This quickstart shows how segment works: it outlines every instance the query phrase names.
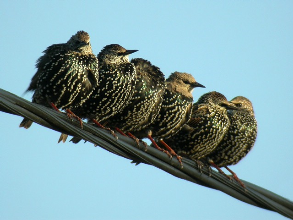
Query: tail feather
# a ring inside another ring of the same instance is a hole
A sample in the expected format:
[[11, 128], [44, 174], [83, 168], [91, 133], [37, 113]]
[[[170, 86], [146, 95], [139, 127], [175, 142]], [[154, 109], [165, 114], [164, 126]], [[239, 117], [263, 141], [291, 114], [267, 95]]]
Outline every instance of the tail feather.
[[25, 117], [21, 123], [20, 123], [19, 127], [24, 127], [26, 129], [30, 128], [30, 127], [32, 124], [34, 122], [26, 118]]

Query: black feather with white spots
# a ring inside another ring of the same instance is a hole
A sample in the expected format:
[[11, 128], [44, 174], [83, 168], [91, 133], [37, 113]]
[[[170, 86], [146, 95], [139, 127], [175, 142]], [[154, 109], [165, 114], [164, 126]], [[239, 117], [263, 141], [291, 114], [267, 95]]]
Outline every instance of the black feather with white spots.
[[112, 127], [116, 127], [120, 128], [124, 132], [130, 132], [134, 135], [145, 128], [154, 121], [160, 111], [164, 93], [165, 89], [165, 80], [164, 75], [159, 68], [153, 65], [148, 61], [140, 58], [136, 58], [131, 60], [135, 67], [137, 75], [134, 91], [133, 95], [129, 102], [122, 112], [116, 115], [108, 121], [107, 126]]
[[238, 96], [231, 100], [231, 103], [235, 104], [239, 109], [228, 111], [228, 116], [231, 124], [228, 131], [224, 137], [215, 150], [215, 151], [208, 155], [209, 158], [212, 159], [215, 164], [220, 167], [237, 164], [242, 158], [244, 158], [254, 145], [257, 135], [257, 122], [255, 118], [253, 109], [252, 104], [246, 97]]
[[[200, 97], [198, 101], [193, 104], [191, 119], [188, 122], [177, 134], [169, 139], [164, 140], [177, 152], [177, 154], [188, 157], [192, 159], [197, 160], [205, 156], [213, 151], [218, 145], [228, 130], [230, 124], [229, 119], [227, 115], [227, 111], [226, 107], [234, 106], [233, 104], [229, 104], [225, 96], [217, 92], [209, 92]], [[226, 108], [223, 106], [221, 106], [225, 104]]]
[[[51, 102], [58, 108], [62, 109], [73, 108], [82, 105], [86, 99], [88, 99], [91, 94], [97, 86], [99, 78], [98, 69], [98, 60], [92, 52], [90, 42], [90, 38], [87, 32], [79, 31], [69, 39], [67, 43], [50, 45], [44, 52], [44, 55], [39, 58], [36, 65], [37, 71], [33, 77], [27, 91], [34, 91], [32, 102], [47, 106], [49, 106]], [[32, 122], [25, 118], [20, 125], [20, 127], [29, 128]]]
[[122, 111], [132, 97], [134, 93], [136, 75], [136, 71], [134, 65], [129, 62], [128, 55], [131, 53], [136, 52], [136, 50], [125, 50], [122, 46], [115, 44], [105, 46], [102, 51], [98, 54], [99, 66], [99, 81], [98, 86], [92, 95], [86, 100], [82, 106], [72, 110], [81, 117], [89, 119], [94, 119], [102, 123], [107, 119]]
[[196, 82], [194, 78], [191, 74], [178, 72], [173, 72], [166, 81], [167, 87], [163, 96], [163, 100], [162, 104], [161, 109], [156, 119], [149, 127], [153, 137], [160, 138], [168, 138], [174, 135], [182, 128], [184, 124], [188, 122], [190, 118], [193, 99], [192, 92], [195, 87], [204, 87], [204, 86]]

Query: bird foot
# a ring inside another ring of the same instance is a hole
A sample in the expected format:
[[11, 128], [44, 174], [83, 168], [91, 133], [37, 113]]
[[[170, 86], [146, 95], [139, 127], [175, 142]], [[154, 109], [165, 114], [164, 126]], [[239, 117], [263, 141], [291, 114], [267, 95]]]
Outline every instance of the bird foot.
[[135, 141], [139, 149], [140, 149], [140, 143], [139, 145], [140, 140], [132, 134], [129, 132], [127, 132], [127, 135]]
[[208, 166], [208, 174], [210, 178], [212, 175], [212, 171], [211, 166]]
[[202, 169], [204, 165], [204, 163], [198, 160], [194, 160], [196, 164], [198, 169], [200, 172], [201, 174], [202, 172], [203, 174]]
[[154, 146], [154, 147], [160, 151], [164, 152], [165, 153], [171, 158], [172, 158], [172, 155], [167, 151], [159, 147], [157, 143], [155, 141], [151, 136], [152, 135], [149, 135], [147, 136]]
[[222, 169], [215, 164], [212, 160], [208, 160], [209, 164], [218, 170], [218, 172], [225, 176], [226, 177], [231, 181], [233, 180], [233, 178], [225, 174]]
[[112, 136], [117, 140], [118, 140], [118, 137], [113, 130], [107, 127], [104, 128], [109, 131]]
[[83, 130], [83, 123], [82, 119], [73, 113], [70, 109], [66, 109], [66, 111], [67, 115], [70, 119], [75, 118], [80, 122], [80, 126]]
[[142, 143], [145, 147], [145, 152], [147, 152], [148, 147], [147, 143], [141, 140]]
[[118, 136], [116, 135], [114, 131], [109, 128], [104, 126], [97, 121], [98, 120], [93, 119], [92, 121], [99, 127], [103, 129], [108, 130], [113, 137], [117, 140], [118, 140]]
[[245, 189], [246, 188], [244, 184], [233, 171], [226, 166], [225, 167], [232, 175], [234, 179], [235, 181], [236, 179], [236, 183], [237, 182]]
[[176, 157], [179, 162], [181, 166], [181, 168], [183, 168], [182, 159], [182, 157], [175, 153], [175, 151], [167, 144], [162, 140], [160, 140], [161, 144], [163, 144], [166, 149], [167, 147], [167, 151], [168, 149], [169, 151], [172, 156], [176, 156]]
[[127, 132], [127, 136], [133, 139], [134, 139], [134, 140], [136, 143], [139, 149], [140, 149], [140, 143], [142, 143], [145, 147], [145, 151], [147, 151], [148, 144], [147, 146], [146, 142], [143, 141], [139, 139], [131, 133], [129, 132]]

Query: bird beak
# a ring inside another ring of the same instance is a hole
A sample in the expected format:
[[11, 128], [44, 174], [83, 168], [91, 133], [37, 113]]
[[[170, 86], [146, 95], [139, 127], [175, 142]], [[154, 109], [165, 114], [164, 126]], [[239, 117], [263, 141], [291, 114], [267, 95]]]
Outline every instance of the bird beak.
[[122, 55], [128, 55], [138, 51], [139, 50], [127, 50], [123, 53], [120, 54]]
[[227, 109], [235, 110], [238, 109], [234, 104], [228, 101], [224, 101], [219, 104], [219, 105], [226, 108]]
[[194, 88], [197, 87], [207, 88], [205, 86], [197, 82], [195, 82], [191, 84]]

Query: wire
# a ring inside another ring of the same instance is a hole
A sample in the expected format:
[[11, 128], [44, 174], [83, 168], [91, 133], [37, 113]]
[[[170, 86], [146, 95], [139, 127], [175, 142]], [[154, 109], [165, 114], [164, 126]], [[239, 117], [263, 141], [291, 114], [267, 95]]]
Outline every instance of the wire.
[[221, 174], [204, 166], [199, 170], [196, 163], [186, 158], [182, 158], [183, 169], [176, 158], [171, 159], [164, 153], [150, 146], [146, 147], [143, 143], [138, 147], [136, 142], [132, 139], [121, 135], [117, 132], [118, 140], [106, 130], [94, 126], [88, 123], [84, 123], [82, 130], [79, 121], [75, 120], [70, 120], [65, 113], [61, 113], [40, 105], [28, 101], [4, 90], [0, 89], [0, 111], [24, 117], [29, 119], [45, 127], [80, 138], [104, 149], [110, 152], [130, 160], [137, 164], [142, 163], [148, 164], [154, 166], [179, 178], [207, 187], [219, 190], [239, 200], [258, 207], [276, 212], [289, 218], [293, 218], [293, 202], [287, 199], [265, 189], [243, 180], [240, 180], [245, 183], [246, 189], [245, 189], [237, 183], [229, 180]]

